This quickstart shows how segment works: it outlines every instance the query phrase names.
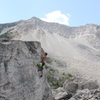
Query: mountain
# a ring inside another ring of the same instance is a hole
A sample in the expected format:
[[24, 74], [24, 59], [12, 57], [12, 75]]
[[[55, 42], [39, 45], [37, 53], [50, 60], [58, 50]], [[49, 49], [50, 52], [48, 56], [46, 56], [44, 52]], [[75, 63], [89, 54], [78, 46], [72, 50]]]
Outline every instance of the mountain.
[[21, 22], [10, 24], [12, 25], [8, 24], [0, 25], [0, 31], [1, 37], [5, 37], [5, 36], [10, 39], [16, 40], [31, 41], [38, 41], [42, 44], [41, 45], [46, 52], [48, 52], [49, 56], [60, 60], [60, 61], [64, 61], [68, 67], [59, 69], [59, 68], [57, 69], [64, 71], [70, 70], [71, 71], [74, 73], [78, 72], [78, 73], [82, 74], [85, 78], [91, 78], [98, 80], [100, 83], [100, 78], [99, 80], [100, 74], [99, 75], [100, 69], [99, 70], [100, 63], [100, 25], [88, 24], [83, 26], [75, 27], [71, 27], [64, 25], [56, 23], [51, 23], [45, 22], [39, 19], [39, 18], [34, 17], [32, 18], [27, 20], [19, 21]]

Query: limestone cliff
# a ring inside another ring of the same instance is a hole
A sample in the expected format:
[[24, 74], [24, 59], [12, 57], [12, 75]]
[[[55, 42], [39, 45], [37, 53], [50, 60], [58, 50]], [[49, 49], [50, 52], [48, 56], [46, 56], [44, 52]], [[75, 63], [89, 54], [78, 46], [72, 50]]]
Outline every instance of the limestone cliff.
[[48, 83], [46, 79], [46, 75], [44, 72], [44, 76], [41, 78], [39, 78], [36, 65], [40, 60], [41, 48], [41, 46], [39, 42], [34, 42], [16, 41], [0, 41], [0, 100], [52, 100], [52, 96]]

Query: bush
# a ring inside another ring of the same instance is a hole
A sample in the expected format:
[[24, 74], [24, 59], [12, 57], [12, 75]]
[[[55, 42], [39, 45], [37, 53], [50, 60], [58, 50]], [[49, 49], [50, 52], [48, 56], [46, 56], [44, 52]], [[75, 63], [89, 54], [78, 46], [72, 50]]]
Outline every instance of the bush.
[[63, 74], [62, 74], [64, 78], [69, 79], [73, 78], [73, 75], [72, 74], [63, 72]]
[[[47, 79], [50, 85], [53, 89], [56, 89], [60, 87], [63, 87], [64, 82], [68, 79], [70, 79], [74, 76], [69, 73], [67, 74], [65, 73], [61, 74], [56, 70], [52, 68], [49, 67], [48, 74], [47, 75]], [[57, 75], [59, 77], [56, 77]], [[55, 75], [56, 73], [56, 76]]]
[[1, 35], [0, 34], [0, 38], [10, 39], [11, 37], [10, 33], [5, 33]]
[[52, 59], [49, 57], [47, 57], [46, 61], [49, 65], [50, 64], [52, 63]]

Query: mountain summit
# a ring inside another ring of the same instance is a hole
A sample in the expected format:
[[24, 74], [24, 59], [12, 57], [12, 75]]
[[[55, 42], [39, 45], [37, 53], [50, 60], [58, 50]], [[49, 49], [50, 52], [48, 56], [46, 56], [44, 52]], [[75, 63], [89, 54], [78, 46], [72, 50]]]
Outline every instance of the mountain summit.
[[83, 26], [75, 27], [70, 27], [65, 25], [54, 23], [50, 23], [40, 20], [39, 18], [33, 17], [33, 18], [15, 23], [7, 24], [1, 24], [0, 27], [0, 32], [1, 36], [0, 37], [5, 37], [9, 39], [15, 40], [32, 41], [39, 41], [41, 44], [44, 50], [51, 56], [66, 62], [66, 63], [73, 71], [77, 71], [83, 75], [87, 77], [93, 77], [95, 80], [95, 78], [100, 81], [99, 76], [100, 78], [100, 75], [98, 74], [100, 71], [99, 67], [100, 65], [100, 25], [88, 24]]

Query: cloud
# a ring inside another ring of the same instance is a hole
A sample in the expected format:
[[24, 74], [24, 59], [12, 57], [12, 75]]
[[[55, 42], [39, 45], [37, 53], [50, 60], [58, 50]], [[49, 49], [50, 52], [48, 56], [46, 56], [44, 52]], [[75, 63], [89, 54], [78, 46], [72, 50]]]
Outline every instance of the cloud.
[[45, 18], [40, 18], [43, 20], [49, 22], [54, 22], [62, 24], [69, 25], [69, 14], [66, 15], [62, 13], [59, 11], [55, 11], [51, 12], [45, 15]]

